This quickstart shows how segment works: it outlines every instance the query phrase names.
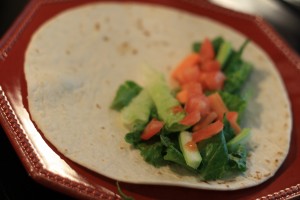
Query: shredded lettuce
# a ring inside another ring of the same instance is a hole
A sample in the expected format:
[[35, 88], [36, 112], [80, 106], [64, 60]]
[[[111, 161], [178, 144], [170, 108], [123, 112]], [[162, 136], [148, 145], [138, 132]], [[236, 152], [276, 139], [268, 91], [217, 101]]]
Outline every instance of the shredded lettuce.
[[115, 110], [119, 111], [130, 103], [133, 98], [139, 94], [139, 93], [142, 89], [138, 84], [132, 81], [126, 81], [125, 83], [121, 85], [118, 89], [115, 97], [111, 105], [111, 108]]

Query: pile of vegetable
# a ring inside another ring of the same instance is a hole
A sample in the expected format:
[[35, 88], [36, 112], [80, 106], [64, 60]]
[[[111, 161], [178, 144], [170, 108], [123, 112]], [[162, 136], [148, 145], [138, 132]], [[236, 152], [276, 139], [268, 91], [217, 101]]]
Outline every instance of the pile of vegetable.
[[135, 148], [140, 150], [141, 155], [145, 161], [157, 167], [171, 164], [178, 165], [198, 175], [205, 180], [221, 179], [225, 177], [244, 172], [248, 168], [246, 163], [248, 151], [246, 143], [250, 134], [250, 129], [241, 127], [240, 123], [244, 113], [247, 103], [242, 94], [242, 88], [251, 73], [252, 65], [241, 58], [248, 39], [244, 42], [238, 50], [234, 49], [229, 41], [225, 41], [221, 36], [211, 40], [207, 38], [202, 42], [195, 42], [192, 46], [193, 51], [172, 71], [171, 77], [178, 83], [178, 87], [174, 90], [167, 83], [164, 76], [159, 71], [145, 66], [144, 74], [146, 78], [145, 83], [142, 87], [130, 79], [120, 86], [110, 108], [120, 112], [125, 125], [129, 130], [124, 139]]

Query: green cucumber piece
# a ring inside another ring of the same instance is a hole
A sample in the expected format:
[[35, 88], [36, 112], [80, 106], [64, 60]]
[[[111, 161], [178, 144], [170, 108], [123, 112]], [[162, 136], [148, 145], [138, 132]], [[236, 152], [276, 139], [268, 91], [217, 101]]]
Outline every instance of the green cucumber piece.
[[187, 145], [186, 144], [191, 141], [192, 141], [192, 135], [191, 133], [186, 131], [182, 131], [179, 135], [179, 142], [180, 148], [182, 152], [187, 165], [195, 169], [197, 169], [199, 166], [202, 160], [202, 158], [198, 149], [198, 148], [193, 149]]
[[225, 64], [229, 57], [232, 51], [232, 46], [230, 42], [224, 41], [221, 45], [216, 57], [217, 61], [221, 64], [222, 68], [226, 65]]
[[237, 150], [235, 149], [237, 149], [239, 145], [243, 145], [248, 139], [250, 136], [251, 131], [249, 130], [252, 130], [248, 128], [244, 128], [241, 132], [232, 139], [227, 143], [227, 147], [230, 152], [235, 151]]
[[177, 113], [173, 113], [172, 109], [177, 106], [181, 106], [179, 102], [172, 94], [171, 90], [168, 85], [162, 73], [145, 65], [144, 70], [145, 80], [145, 84], [144, 88], [146, 89], [153, 101], [156, 108], [159, 119], [165, 123], [165, 129], [169, 132], [176, 132], [181, 131], [186, 129], [187, 127], [178, 123], [184, 118], [185, 114], [183, 112]]
[[154, 105], [152, 100], [147, 91], [143, 89], [137, 96], [132, 99], [128, 106], [124, 107], [121, 111], [121, 113], [122, 121], [127, 128], [132, 131], [133, 130], [138, 126], [139, 127], [145, 125], [146, 125], [149, 120], [149, 115], [150, 117], [151, 110]]

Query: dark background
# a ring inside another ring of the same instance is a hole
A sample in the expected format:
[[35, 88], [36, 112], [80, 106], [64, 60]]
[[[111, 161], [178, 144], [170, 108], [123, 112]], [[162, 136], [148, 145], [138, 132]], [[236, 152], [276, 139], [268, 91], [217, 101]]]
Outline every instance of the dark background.
[[[0, 200], [40, 199], [71, 199], [64, 195], [48, 189], [32, 180], [28, 175], [16, 154], [1, 126], [0, 127]], [[290, 4], [288, 0], [250, 0], [246, 1], [226, 0], [212, 0], [214, 3], [237, 10], [244, 12], [262, 16], [283, 38], [299, 55], [300, 53], [300, 3], [298, 0], [298, 5], [294, 4]], [[0, 38], [4, 35], [7, 30], [12, 24], [16, 18], [30, 0], [0, 0]]]

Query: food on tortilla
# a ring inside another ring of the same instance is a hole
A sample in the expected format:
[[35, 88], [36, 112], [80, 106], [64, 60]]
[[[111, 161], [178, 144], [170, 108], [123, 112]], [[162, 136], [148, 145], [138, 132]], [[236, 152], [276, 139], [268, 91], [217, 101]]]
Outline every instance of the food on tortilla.
[[[172, 77], [179, 82], [179, 89], [173, 94], [164, 77], [160, 72], [145, 66], [144, 78], [146, 84], [142, 87], [135, 84], [128, 85], [133, 81], [128, 81], [120, 86], [112, 103], [112, 108], [121, 112], [123, 121], [129, 128], [129, 132], [125, 137], [126, 141], [141, 151], [141, 155], [145, 161], [158, 167], [173, 163], [201, 176], [205, 180], [212, 180], [221, 179], [230, 175], [246, 171], [248, 150], [246, 144], [250, 134], [250, 128], [241, 129], [239, 119], [246, 107], [246, 100], [242, 98], [242, 89], [251, 72], [252, 65], [242, 59], [242, 53], [248, 41], [247, 40], [237, 52], [231, 48], [231, 44], [219, 36], [212, 42], [206, 38], [196, 52], [189, 55], [178, 65], [172, 73]], [[116, 103], [125, 102], [122, 107], [115, 108]], [[140, 90], [132, 94], [136, 87]], [[223, 97], [226, 101], [227, 105], [223, 102]]]
[[244, 42], [245, 36], [225, 25], [203, 16], [194, 14], [178, 9], [151, 4], [123, 3], [104, 2], [85, 5], [61, 12], [42, 25], [33, 35], [28, 45], [25, 56], [24, 71], [27, 85], [29, 114], [36, 127], [53, 146], [66, 157], [83, 166], [107, 177], [120, 181], [142, 184], [174, 185], [178, 186], [218, 190], [234, 190], [253, 186], [265, 181], [274, 175], [284, 160], [288, 152], [290, 140], [291, 118], [289, 103], [285, 90], [279, 75], [267, 54], [254, 42], [249, 43], [243, 54], [243, 58], [252, 62], [254, 67], [253, 73], [245, 86], [245, 91], [253, 91], [246, 110], [247, 116], [241, 122], [241, 127], [251, 127], [251, 136], [248, 142], [251, 154], [247, 159], [247, 171], [243, 174], [230, 179], [203, 182], [199, 178], [179, 169], [166, 166], [157, 168], [144, 162], [138, 150], [132, 150], [131, 146], [123, 139], [128, 128], [123, 125], [119, 113], [112, 110], [110, 106], [119, 86], [127, 80], [132, 80], [139, 85], [144, 85], [141, 66], [145, 64], [151, 66], [162, 73], [167, 77], [173, 69], [190, 50], [190, 45], [195, 41], [201, 41], [207, 36], [214, 38], [220, 35], [231, 43], [232, 47], [236, 49]]

